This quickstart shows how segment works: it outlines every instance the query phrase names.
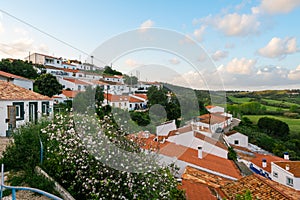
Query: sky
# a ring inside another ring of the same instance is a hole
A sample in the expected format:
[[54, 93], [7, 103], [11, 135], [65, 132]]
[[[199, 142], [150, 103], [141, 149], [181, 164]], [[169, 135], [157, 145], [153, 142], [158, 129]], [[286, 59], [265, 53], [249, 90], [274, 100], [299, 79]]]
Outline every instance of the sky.
[[23, 1], [10, 0], [0, 2], [0, 58], [14, 58], [23, 59], [30, 53], [35, 52], [68, 59], [76, 59], [85, 62], [92, 62], [91, 55], [94, 57], [93, 62], [99, 66], [111, 65], [116, 69], [125, 73], [135, 75], [142, 80], [166, 82], [199, 89], [251, 90], [300, 88], [300, 63], [299, 48], [300, 30], [299, 26], [300, 12], [300, 0], [236, 0], [188, 1], [154, 0], [150, 1], [132, 0], [69, 1], [71, 0], [35, 1], [31, 0]]

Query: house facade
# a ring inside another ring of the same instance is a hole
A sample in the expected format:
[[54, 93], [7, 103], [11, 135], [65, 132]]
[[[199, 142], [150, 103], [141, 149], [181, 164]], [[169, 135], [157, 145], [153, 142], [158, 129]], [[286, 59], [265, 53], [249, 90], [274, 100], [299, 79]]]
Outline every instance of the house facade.
[[229, 144], [243, 147], [247, 148], [248, 146], [248, 136], [245, 135], [236, 131], [232, 131], [225, 133], [224, 139], [229, 143]]
[[33, 81], [29, 79], [16, 75], [2, 71], [0, 71], [0, 80], [7, 81], [24, 88], [29, 90], [33, 90]]
[[299, 191], [300, 189], [300, 161], [277, 161], [279, 162], [275, 162], [271, 163], [272, 179], [273, 180], [287, 186]]
[[39, 120], [42, 116], [51, 118], [53, 114], [53, 100], [50, 98], [39, 94], [16, 85], [6, 81], [0, 81], [0, 110], [1, 108], [0, 117], [0, 136], [8, 136], [14, 128], [16, 128], [28, 122], [35, 122]]

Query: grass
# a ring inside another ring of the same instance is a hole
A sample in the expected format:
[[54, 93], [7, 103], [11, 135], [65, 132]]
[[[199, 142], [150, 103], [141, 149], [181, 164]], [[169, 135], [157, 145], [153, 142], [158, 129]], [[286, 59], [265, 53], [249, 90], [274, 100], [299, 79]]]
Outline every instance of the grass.
[[246, 97], [242, 97], [242, 98], [232, 96], [228, 96], [229, 99], [233, 102], [238, 104], [247, 103], [245, 102], [250, 102], [253, 98]]
[[254, 124], [257, 124], [258, 120], [263, 117], [268, 117], [277, 119], [282, 121], [288, 124], [291, 132], [295, 133], [299, 133], [300, 131], [300, 119], [293, 119], [285, 117], [280, 116], [266, 115], [246, 115], [242, 116], [245, 117], [249, 118]]
[[295, 105], [295, 106], [299, 106], [299, 104], [289, 102], [277, 100], [271, 99], [266, 99], [264, 98], [263, 100], [270, 103], [277, 104], [281, 104], [289, 107]]
[[265, 108], [269, 111], [277, 111], [280, 110], [286, 111], [290, 110], [286, 108], [282, 108], [274, 106], [263, 105], [261, 106], [267, 107]]

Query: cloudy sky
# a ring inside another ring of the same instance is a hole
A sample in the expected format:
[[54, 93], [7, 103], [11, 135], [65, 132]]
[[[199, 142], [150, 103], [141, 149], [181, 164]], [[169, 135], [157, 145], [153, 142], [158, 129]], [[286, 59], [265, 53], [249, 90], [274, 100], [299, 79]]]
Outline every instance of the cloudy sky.
[[[136, 0], [124, 1], [120, 0], [102, 1], [57, 1], [59, 0], [37, 2], [32, 0], [22, 1], [0, 1], [0, 58], [23, 58], [31, 52], [45, 53], [54, 56], [91, 62], [90, 56], [100, 45], [113, 38], [135, 29], [139, 30], [140, 34], [147, 34], [147, 28], [154, 27], [171, 31], [183, 36], [182, 43], [196, 43], [204, 51], [197, 56], [199, 63], [208, 58], [210, 64], [203, 68], [195, 67], [185, 55], [179, 55], [176, 50], [181, 49], [180, 42], [166, 51], [142, 48], [123, 55], [111, 62], [115, 68], [126, 73], [137, 75], [142, 79], [163, 81], [198, 88], [212, 88], [214, 84], [225, 89], [243, 89], [256, 90], [267, 89], [300, 88], [300, 59], [299, 48], [300, 30], [299, 26], [300, 12], [300, 0], [245, 0], [181, 1], [161, 0], [144, 1]], [[136, 43], [135, 37], [124, 41], [120, 46], [129, 43]], [[165, 37], [168, 42], [174, 42], [175, 38], [166, 34]], [[95, 59], [106, 60], [101, 55], [95, 55]], [[119, 44], [113, 44], [116, 50]], [[192, 54], [196, 52], [185, 52]]]

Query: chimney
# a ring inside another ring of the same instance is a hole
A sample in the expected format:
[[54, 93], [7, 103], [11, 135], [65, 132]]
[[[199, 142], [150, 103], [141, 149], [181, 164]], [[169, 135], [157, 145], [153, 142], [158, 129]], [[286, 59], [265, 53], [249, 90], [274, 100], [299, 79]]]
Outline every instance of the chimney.
[[262, 159], [262, 167], [265, 168], [267, 167], [267, 160], [266, 159]]
[[289, 160], [289, 153], [288, 152], [284, 152], [284, 158], [285, 160]]
[[202, 151], [202, 147], [200, 146], [198, 146], [198, 158], [201, 159], [203, 158]]
[[290, 168], [289, 164], [286, 164], [285, 168], [288, 172], [290, 169]]

